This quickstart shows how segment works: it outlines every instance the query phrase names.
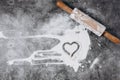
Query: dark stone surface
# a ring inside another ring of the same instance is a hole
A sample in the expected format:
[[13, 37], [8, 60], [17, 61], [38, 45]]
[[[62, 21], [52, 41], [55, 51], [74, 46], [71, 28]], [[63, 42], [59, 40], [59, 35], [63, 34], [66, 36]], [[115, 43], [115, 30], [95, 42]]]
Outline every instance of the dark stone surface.
[[[8, 40], [0, 39], [0, 59], [1, 57], [0, 64], [0, 80], [118, 80], [120, 79], [119, 74], [120, 76], [120, 45], [117, 45], [111, 42], [105, 38], [103, 37], [99, 37], [90, 32], [89, 32], [91, 40], [92, 46], [91, 44], [91, 49], [86, 60], [89, 60], [94, 61], [95, 58], [98, 57], [100, 58], [100, 62], [96, 65], [94, 69], [89, 69], [90, 63], [88, 66], [86, 70], [87, 71], [81, 72], [79, 68], [78, 72], [74, 72], [70, 67], [63, 66], [65, 65], [58, 66], [52, 67], [54, 66], [47, 66], [47, 67], [43, 65], [39, 66], [32, 66], [32, 67], [28, 65], [18, 66], [8, 66], [5, 64], [6, 58], [4, 55], [7, 51], [9, 45], [6, 44], [10, 41]], [[62, 13], [67, 14], [56, 6], [55, 3], [57, 1], [53, 0], [39, 0], [40, 4], [37, 2], [38, 0], [0, 0], [0, 15], [7, 14], [11, 16], [12, 17], [16, 17], [18, 14], [22, 16], [25, 15], [32, 16], [34, 24], [30, 24], [33, 26], [27, 27], [27, 26], [23, 28], [9, 27], [1, 27], [0, 25], [0, 30], [5, 31], [14, 29], [17, 30], [15, 34], [17, 34], [17, 31], [21, 30], [23, 31], [23, 35], [33, 35], [37, 34], [34, 31], [39, 27], [36, 25], [40, 24], [41, 26], [45, 23], [43, 22], [48, 22], [50, 18], [56, 14]], [[107, 31], [108, 31], [116, 36], [120, 38], [120, 15], [120, 1], [118, 0], [62, 0], [72, 8], [76, 7], [80, 9], [89, 15], [103, 24], [106, 25]], [[35, 43], [31, 40], [25, 39], [27, 40], [22, 40], [18, 41], [13, 39], [13, 43], [17, 43], [17, 45], [13, 44], [12, 48], [16, 49], [17, 53], [18, 53], [20, 54], [15, 56], [16, 57], [22, 57], [27, 56], [33, 51], [36, 49], [35, 47], [39, 46], [40, 49], [44, 49], [44, 46], [40, 47], [38, 44], [39, 41]], [[10, 35], [9, 31], [8, 34], [6, 31], [6, 35], [10, 36]], [[44, 42], [41, 45], [45, 44], [43, 39], [39, 40]], [[28, 46], [33, 46], [29, 48], [25, 50]], [[102, 65], [102, 68], [99, 68], [99, 65]], [[29, 54], [22, 54], [26, 52]], [[51, 45], [53, 41], [51, 41]], [[47, 43], [50, 44], [50, 42]], [[18, 11], [23, 11], [21, 12]], [[25, 32], [27, 31], [28, 33]], [[18, 46], [17, 48], [15, 47]]]

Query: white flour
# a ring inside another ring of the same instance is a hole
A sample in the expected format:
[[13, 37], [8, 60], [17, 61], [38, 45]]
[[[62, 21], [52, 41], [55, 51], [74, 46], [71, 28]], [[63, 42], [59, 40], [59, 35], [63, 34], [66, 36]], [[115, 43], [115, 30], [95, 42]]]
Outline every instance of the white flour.
[[[71, 22], [69, 18], [67, 17], [69, 16], [63, 15], [57, 15], [52, 18], [51, 18], [49, 22], [45, 23], [46, 24], [42, 27], [42, 30], [46, 31], [45, 32], [45, 34], [43, 35], [28, 36], [24, 36], [16, 37], [17, 39], [22, 38], [40, 38], [44, 37], [51, 38], [55, 38], [59, 40], [60, 42], [60, 43], [56, 45], [56, 46], [49, 50], [38, 50], [33, 52], [30, 57], [23, 59], [14, 59], [7, 62], [10, 65], [15, 65], [13, 64], [18, 63], [26, 61], [31, 63], [31, 65], [37, 65], [32, 61], [36, 61], [36, 60], [40, 61], [48, 59], [61, 61], [63, 62], [55, 62], [49, 63], [51, 62], [45, 63], [43, 63], [47, 65], [51, 64], [58, 65], [62, 64], [72, 67], [76, 72], [78, 69], [80, 65], [81, 67], [80, 61], [85, 59], [87, 55], [88, 51], [90, 47], [90, 40], [87, 30], [85, 30], [84, 25], [74, 26], [72, 26], [73, 22]], [[60, 56], [44, 56], [45, 52], [46, 53], [50, 55], [52, 54], [56, 54], [58, 53], [62, 55]], [[58, 34], [62, 33], [64, 34], [60, 35]], [[37, 54], [40, 57], [36, 57]], [[9, 39], [9, 37], [8, 37], [5, 39]], [[40, 66], [40, 63], [39, 64]]]

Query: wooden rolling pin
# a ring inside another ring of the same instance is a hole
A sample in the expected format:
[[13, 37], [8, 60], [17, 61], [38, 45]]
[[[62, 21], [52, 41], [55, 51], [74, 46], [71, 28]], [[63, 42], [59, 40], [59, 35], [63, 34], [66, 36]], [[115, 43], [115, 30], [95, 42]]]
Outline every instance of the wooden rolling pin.
[[76, 8], [73, 9], [73, 10], [65, 4], [60, 0], [57, 1], [57, 6], [59, 7], [70, 14], [70, 17], [77, 22], [81, 24], [85, 25], [86, 28], [91, 31], [95, 34], [99, 36], [103, 36], [102, 35], [114, 43], [119, 44], [120, 44], [120, 39], [119, 39], [108, 32], [104, 30], [106, 30], [106, 27], [92, 18], [87, 15], [81, 11]]

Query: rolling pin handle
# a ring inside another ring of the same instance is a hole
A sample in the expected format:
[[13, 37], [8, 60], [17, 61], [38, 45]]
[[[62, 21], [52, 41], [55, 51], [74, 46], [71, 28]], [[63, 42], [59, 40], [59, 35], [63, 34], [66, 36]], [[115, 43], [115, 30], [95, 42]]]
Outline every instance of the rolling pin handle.
[[56, 5], [62, 9], [63, 10], [69, 13], [70, 15], [72, 13], [72, 9], [65, 4], [60, 0], [58, 0], [56, 4]]
[[111, 41], [116, 44], [120, 44], [120, 39], [119, 39], [108, 32], [106, 30], [103, 34], [103, 36], [110, 40]]

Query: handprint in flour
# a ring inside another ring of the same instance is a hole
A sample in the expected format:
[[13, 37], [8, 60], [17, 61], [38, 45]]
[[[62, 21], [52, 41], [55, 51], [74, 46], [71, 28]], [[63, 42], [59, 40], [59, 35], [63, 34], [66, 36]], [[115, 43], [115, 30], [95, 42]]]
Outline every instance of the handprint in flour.
[[[61, 35], [50, 35], [52, 34], [44, 35], [40, 35], [32, 36], [32, 38], [38, 37], [41, 38], [43, 37], [52, 38], [58, 39], [60, 42], [55, 46], [51, 49], [49, 50], [40, 50], [34, 51], [30, 57], [22, 59], [17, 59], [11, 60], [7, 62], [10, 65], [17, 65], [23, 62], [28, 62], [32, 65], [37, 65], [44, 64], [48, 65], [52, 64], [57, 65], [63, 64], [68, 66], [73, 67], [74, 70], [77, 71], [79, 67], [80, 65], [81, 67], [80, 61], [85, 59], [87, 55], [88, 49], [89, 51], [90, 41], [89, 36], [87, 32], [83, 27], [84, 26], [78, 25], [80, 26], [77, 26], [73, 29], [65, 30], [64, 35], [60, 36]], [[29, 38], [31, 37], [29, 36], [28, 36]]]

